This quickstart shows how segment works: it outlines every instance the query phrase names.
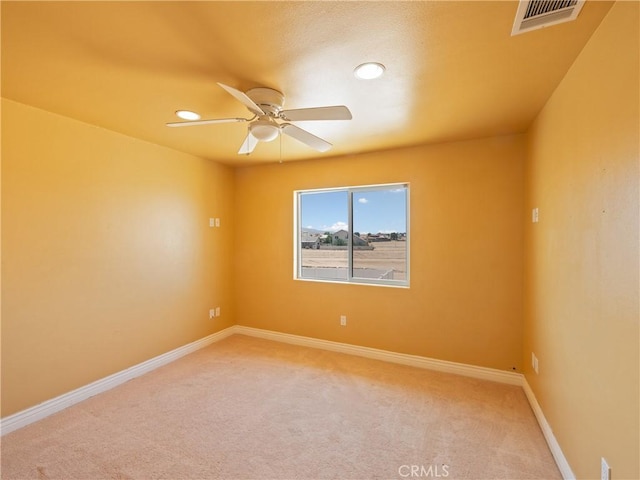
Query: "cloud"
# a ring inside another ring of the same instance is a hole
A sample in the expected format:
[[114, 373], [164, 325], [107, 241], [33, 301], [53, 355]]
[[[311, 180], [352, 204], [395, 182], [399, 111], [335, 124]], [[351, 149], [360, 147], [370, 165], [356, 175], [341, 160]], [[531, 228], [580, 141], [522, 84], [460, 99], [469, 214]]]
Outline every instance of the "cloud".
[[366, 198], [362, 197], [363, 198], [359, 198], [358, 201], [359, 203], [364, 204], [368, 203], [368, 200]]
[[339, 230], [348, 230], [348, 224], [344, 222], [340, 221], [337, 222], [336, 222], [331, 226], [323, 226], [323, 230], [333, 232], [335, 232]]

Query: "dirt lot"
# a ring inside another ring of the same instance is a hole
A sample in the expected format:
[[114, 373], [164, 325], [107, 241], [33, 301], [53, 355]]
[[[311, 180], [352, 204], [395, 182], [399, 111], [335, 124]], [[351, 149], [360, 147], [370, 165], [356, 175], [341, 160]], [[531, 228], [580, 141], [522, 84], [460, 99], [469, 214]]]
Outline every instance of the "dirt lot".
[[[406, 261], [406, 251], [407, 243], [404, 241], [391, 241], [387, 242], [376, 242], [371, 244], [375, 247], [373, 250], [354, 250], [354, 267], [361, 268], [389, 269], [393, 268], [395, 272], [395, 278], [400, 279], [405, 275]], [[346, 267], [348, 264], [347, 250], [328, 250], [302, 249], [302, 266], [317, 267]]]

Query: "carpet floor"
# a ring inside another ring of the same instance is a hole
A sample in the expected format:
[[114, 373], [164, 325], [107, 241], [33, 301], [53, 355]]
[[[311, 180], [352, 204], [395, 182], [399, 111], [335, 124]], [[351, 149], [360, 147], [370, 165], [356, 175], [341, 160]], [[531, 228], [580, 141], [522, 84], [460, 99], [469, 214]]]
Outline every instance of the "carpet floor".
[[1, 438], [1, 479], [17, 479], [363, 479], [444, 478], [453, 479], [560, 479], [561, 477], [521, 388], [497, 383], [239, 335], [235, 335]]

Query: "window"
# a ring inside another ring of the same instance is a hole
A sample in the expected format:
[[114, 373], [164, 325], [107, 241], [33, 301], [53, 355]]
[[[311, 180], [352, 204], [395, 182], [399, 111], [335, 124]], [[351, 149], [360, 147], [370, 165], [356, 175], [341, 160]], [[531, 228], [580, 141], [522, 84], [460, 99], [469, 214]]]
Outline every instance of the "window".
[[409, 286], [409, 184], [404, 184], [381, 185], [298, 191], [294, 192], [295, 214], [295, 278], [304, 280], [327, 281], [403, 286]]

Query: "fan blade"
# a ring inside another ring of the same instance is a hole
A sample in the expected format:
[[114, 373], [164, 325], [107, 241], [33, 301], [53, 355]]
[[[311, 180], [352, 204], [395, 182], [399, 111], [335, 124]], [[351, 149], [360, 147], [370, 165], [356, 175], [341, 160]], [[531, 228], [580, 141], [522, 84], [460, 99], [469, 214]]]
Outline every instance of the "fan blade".
[[188, 126], [203, 125], [221, 123], [244, 122], [248, 121], [248, 119], [242, 118], [224, 118], [220, 119], [213, 119], [190, 121], [178, 122], [174, 122], [166, 123], [166, 126], [171, 127], [179, 127]]
[[244, 93], [234, 88], [218, 82], [218, 85], [247, 107], [251, 112], [257, 115], [265, 115], [265, 112], [256, 104]]
[[290, 121], [337, 120], [351, 120], [352, 116], [350, 110], [345, 106], [330, 106], [324, 107], [307, 108], [281, 111], [281, 115], [285, 120]]
[[309, 132], [291, 124], [283, 124], [281, 127], [282, 132], [297, 140], [318, 151], [323, 152], [330, 150], [332, 145], [324, 140], [314, 135]]
[[253, 152], [259, 141], [249, 132], [246, 137], [243, 143], [238, 152], [238, 154], [245, 154], [247, 155]]

